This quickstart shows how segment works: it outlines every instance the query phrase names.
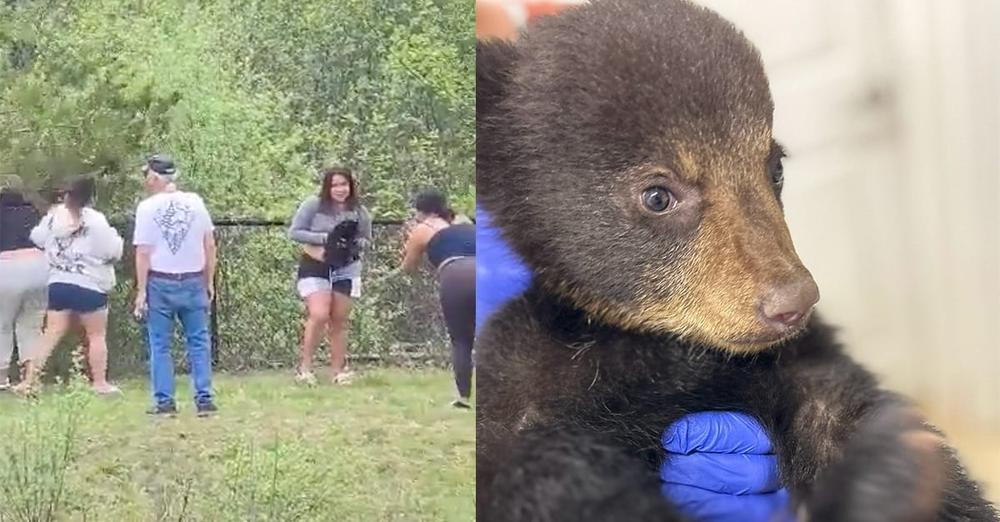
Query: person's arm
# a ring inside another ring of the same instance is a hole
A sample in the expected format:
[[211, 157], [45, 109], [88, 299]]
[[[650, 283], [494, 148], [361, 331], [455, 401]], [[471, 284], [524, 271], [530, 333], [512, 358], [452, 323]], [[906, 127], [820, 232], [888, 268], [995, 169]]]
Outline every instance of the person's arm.
[[145, 296], [149, 270], [150, 270], [150, 259], [152, 251], [152, 246], [148, 245], [136, 245], [135, 261], [136, 283], [138, 295]]
[[324, 246], [327, 237], [326, 233], [312, 231], [309, 226], [319, 207], [319, 202], [318, 198], [310, 198], [302, 203], [293, 217], [291, 225], [288, 234], [290, 239], [296, 242], [309, 245]]
[[112, 227], [104, 215], [94, 212], [91, 225], [91, 232], [94, 236], [95, 252], [93, 252], [94, 256], [106, 262], [111, 263], [120, 260], [123, 254], [124, 243], [117, 230]]
[[403, 259], [401, 270], [407, 273], [413, 273], [417, 271], [422, 257], [426, 249], [428, 243], [434, 232], [431, 227], [423, 224], [418, 224], [411, 232], [405, 244]]
[[52, 213], [50, 212], [44, 216], [32, 230], [30, 234], [30, 239], [39, 249], [44, 249], [51, 233], [52, 223]]
[[362, 206], [359, 213], [360, 218], [359, 223], [358, 246], [361, 251], [366, 250], [371, 245], [373, 237], [372, 224], [372, 218], [369, 212]]
[[153, 224], [151, 218], [141, 204], [137, 209], [134, 227], [134, 235], [133, 242], [136, 248], [135, 257], [136, 296], [134, 312], [137, 317], [144, 317], [147, 306], [147, 284], [150, 267], [150, 259], [154, 248], [155, 242], [151, 228]]
[[214, 300], [215, 294], [215, 278], [217, 266], [217, 246], [214, 233], [215, 227], [209, 211], [203, 200], [199, 197], [198, 199], [200, 210], [205, 221], [205, 234], [203, 238], [203, 245], [205, 260], [205, 265], [203, 269], [204, 275], [204, 280], [210, 301]]
[[209, 293], [210, 300], [214, 299], [215, 293], [215, 288], [214, 284], [217, 262], [217, 247], [213, 229], [206, 232], [204, 239], [205, 261], [205, 281], [206, 287]]

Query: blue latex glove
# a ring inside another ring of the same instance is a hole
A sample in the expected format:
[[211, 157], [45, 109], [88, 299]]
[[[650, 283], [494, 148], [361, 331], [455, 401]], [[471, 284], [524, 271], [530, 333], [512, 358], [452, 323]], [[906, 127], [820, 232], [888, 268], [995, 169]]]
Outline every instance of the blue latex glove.
[[788, 510], [789, 504], [788, 492], [779, 483], [778, 462], [766, 433], [757, 421], [743, 414], [724, 412], [700, 412], [683, 417], [667, 429], [662, 440], [667, 456], [660, 471], [662, 493], [686, 515], [699, 522], [793, 522], [794, 518]]
[[500, 236], [499, 231], [491, 226], [488, 213], [476, 206], [476, 244], [477, 248], [476, 263], [476, 331], [484, 324], [488, 317], [508, 300], [522, 293], [530, 285], [531, 273], [516, 254], [507, 246]]

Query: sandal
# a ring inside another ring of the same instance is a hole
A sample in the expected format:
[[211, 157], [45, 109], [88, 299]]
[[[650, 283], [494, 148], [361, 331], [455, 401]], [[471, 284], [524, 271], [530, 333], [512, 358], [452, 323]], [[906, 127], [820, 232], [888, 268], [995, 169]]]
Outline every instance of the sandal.
[[295, 380], [296, 383], [305, 385], [309, 386], [313, 386], [317, 384], [317, 380], [315, 376], [312, 372], [304, 372], [300, 371], [296, 373]]
[[335, 375], [332, 379], [333, 384], [341, 385], [345, 385], [350, 384], [352, 379], [354, 375], [354, 372], [348, 371], [344, 371]]
[[22, 381], [16, 385], [10, 387], [10, 391], [22, 397], [29, 398], [35, 397], [38, 395], [39, 391], [38, 387], [30, 385]]
[[116, 386], [109, 383], [107, 387], [108, 388], [100, 389], [96, 387], [92, 387], [94, 393], [100, 396], [121, 395], [122, 393], [120, 389]]

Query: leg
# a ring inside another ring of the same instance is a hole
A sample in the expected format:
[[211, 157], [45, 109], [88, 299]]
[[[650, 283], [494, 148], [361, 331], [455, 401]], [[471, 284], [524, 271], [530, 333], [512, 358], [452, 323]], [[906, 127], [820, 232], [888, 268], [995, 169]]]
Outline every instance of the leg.
[[[9, 373], [9, 367], [11, 362], [14, 346], [15, 325], [22, 313], [22, 293], [10, 283], [14, 282], [4, 278], [4, 281], [0, 282], [0, 317], [0, 386], [7, 388]], [[10, 263], [6, 261], [0, 261], [0, 268], [6, 272]], [[19, 343], [24, 344], [24, 338], [19, 335]]]
[[298, 370], [300, 375], [307, 375], [311, 374], [312, 361], [314, 352], [322, 336], [328, 325], [332, 297], [329, 289], [314, 289], [304, 297], [307, 315], [304, 321], [304, 328], [302, 342], [300, 350], [300, 358]]
[[86, 353], [88, 357], [93, 389], [98, 393], [105, 394], [118, 390], [107, 381], [107, 356], [106, 333], [108, 314], [108, 310], [105, 308], [94, 312], [80, 315], [80, 322], [85, 333], [84, 339], [88, 347]]
[[456, 385], [460, 399], [467, 404], [471, 396], [473, 363], [472, 354], [475, 331], [475, 259], [455, 261], [445, 267], [440, 273], [440, 296], [442, 309], [452, 346], [452, 361]]
[[328, 336], [330, 355], [331, 378], [339, 380], [341, 374], [345, 374], [347, 365], [346, 358], [349, 324], [352, 301], [349, 288], [345, 291], [343, 286], [339, 285], [332, 294], [329, 319]]
[[50, 310], [46, 315], [46, 327], [44, 333], [39, 339], [37, 344], [31, 348], [24, 358], [26, 360], [24, 374], [22, 381], [18, 386], [18, 390], [23, 391], [29, 390], [36, 384], [48, 358], [52, 351], [62, 338], [69, 327], [71, 316], [71, 312]]
[[16, 338], [19, 355], [19, 359], [23, 360], [27, 359], [31, 348], [39, 344], [45, 327], [46, 313], [48, 306], [48, 264], [44, 257], [30, 260], [31, 269], [24, 272], [24, 281], [26, 290], [21, 299], [21, 308], [15, 324]]
[[146, 323], [149, 348], [150, 377], [154, 404], [161, 407], [171, 407], [175, 406], [174, 391], [174, 365], [170, 349], [173, 333], [175, 312], [170, 293], [173, 289], [170, 281], [150, 280], [147, 285], [147, 300], [148, 306]]
[[87, 331], [81, 320], [80, 324], [76, 325], [79, 336], [79, 343], [77, 347], [77, 353], [83, 363], [83, 367], [84, 377], [88, 379], [91, 383], [95, 382], [94, 368], [92, 362], [92, 355], [90, 350], [91, 342], [88, 336]]
[[183, 282], [184, 305], [179, 308], [179, 315], [185, 336], [187, 356], [191, 373], [191, 377], [196, 406], [205, 406], [213, 403], [213, 396], [211, 388], [212, 374], [211, 341], [209, 330], [209, 302], [207, 290], [204, 283], [201, 279], [194, 279]]

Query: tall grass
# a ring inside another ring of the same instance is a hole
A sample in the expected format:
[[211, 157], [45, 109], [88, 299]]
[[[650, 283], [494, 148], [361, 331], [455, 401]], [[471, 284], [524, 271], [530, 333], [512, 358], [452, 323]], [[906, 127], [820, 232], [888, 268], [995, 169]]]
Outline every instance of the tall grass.
[[0, 522], [48, 522], [56, 520], [67, 497], [67, 476], [77, 457], [78, 435], [82, 417], [92, 398], [87, 386], [79, 382], [70, 382], [65, 393], [45, 398], [52, 404], [32, 408], [28, 415], [16, 417], [0, 424], [2, 431], [0, 438]]

